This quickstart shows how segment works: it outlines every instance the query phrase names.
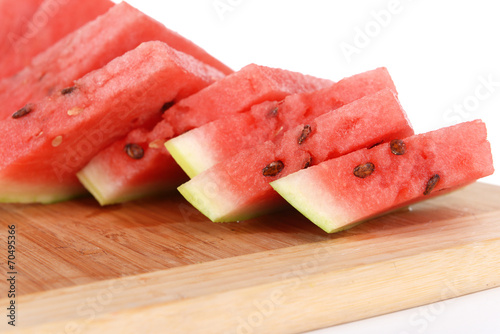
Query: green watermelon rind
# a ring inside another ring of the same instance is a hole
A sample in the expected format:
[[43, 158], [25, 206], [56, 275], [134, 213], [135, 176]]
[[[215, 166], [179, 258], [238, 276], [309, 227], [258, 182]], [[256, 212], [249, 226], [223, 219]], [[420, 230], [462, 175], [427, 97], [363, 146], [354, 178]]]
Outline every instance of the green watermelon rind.
[[259, 204], [255, 205], [251, 210], [245, 210], [244, 214], [238, 212], [233, 210], [229, 210], [224, 207], [233, 202], [230, 199], [221, 201], [219, 196], [214, 197], [210, 195], [209, 191], [203, 191], [206, 189], [201, 189], [196, 184], [192, 184], [192, 180], [176, 188], [187, 201], [214, 223], [225, 223], [243, 221], [251, 219], [261, 215], [276, 211], [276, 207]]
[[[105, 190], [101, 186], [114, 185], [111, 179], [105, 177], [100, 171], [99, 166], [93, 166], [89, 164], [83, 169], [77, 173], [77, 177], [87, 190], [91, 193], [101, 206], [112, 205], [135, 200], [147, 196], [153, 196], [157, 194], [163, 193], [166, 186], [162, 184], [144, 185], [140, 188], [136, 188], [134, 193], [125, 192], [128, 194], [123, 196], [110, 194], [105, 194]], [[109, 188], [113, 189], [114, 187]]]
[[43, 195], [39, 196], [35, 195], [31, 196], [19, 195], [14, 195], [12, 196], [5, 196], [0, 198], [0, 203], [4, 203], [6, 204], [10, 203], [23, 204], [30, 204], [37, 203], [49, 205], [76, 199], [82, 196], [70, 195], [72, 196], [57, 196]]
[[[47, 204], [53, 204], [83, 197], [88, 194], [85, 190], [79, 191], [75, 191], [74, 189], [68, 190], [59, 190], [55, 191], [51, 194], [46, 191], [48, 189], [53, 189], [52, 185], [44, 187], [40, 185], [35, 188], [31, 185], [17, 184], [9, 181], [9, 185], [1, 185], [0, 189], [18, 189], [17, 193], [6, 194], [4, 193], [0, 198], [0, 203], [9, 203], [30, 204], [34, 203]], [[19, 189], [25, 189], [23, 188], [29, 189], [26, 191], [19, 191]]]

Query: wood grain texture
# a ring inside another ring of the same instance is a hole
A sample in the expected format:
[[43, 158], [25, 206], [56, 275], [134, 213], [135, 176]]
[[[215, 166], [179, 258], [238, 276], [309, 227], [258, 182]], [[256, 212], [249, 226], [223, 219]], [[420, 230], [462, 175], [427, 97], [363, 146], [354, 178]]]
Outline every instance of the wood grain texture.
[[[19, 318], [15, 333], [119, 333], [156, 332], [167, 327], [169, 333], [293, 333], [351, 321], [454, 297], [500, 285], [500, 187], [477, 183], [464, 189], [370, 221], [345, 232], [328, 235], [292, 210], [237, 224], [215, 224], [209, 222], [177, 196], [101, 208], [90, 199], [50, 205], [0, 205], [0, 234], [4, 245], [8, 225], [15, 224], [18, 234], [17, 262]], [[6, 250], [0, 253], [1, 267], [5, 268]], [[0, 280], [0, 291], [7, 291], [6, 280]], [[9, 330], [4, 320], [0, 325], [1, 332]], [[0, 299], [0, 305], [7, 305], [8, 299]]]

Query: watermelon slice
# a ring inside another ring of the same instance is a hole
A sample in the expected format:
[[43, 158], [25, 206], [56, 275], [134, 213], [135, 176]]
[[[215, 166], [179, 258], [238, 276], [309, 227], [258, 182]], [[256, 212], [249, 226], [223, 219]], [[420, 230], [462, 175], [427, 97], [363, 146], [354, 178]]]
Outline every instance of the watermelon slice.
[[[115, 143], [98, 154], [78, 175], [80, 180], [102, 205], [112, 204], [172, 190], [187, 180], [186, 176], [172, 158], [163, 145], [166, 140], [193, 127], [231, 113], [239, 113], [249, 109], [252, 104], [268, 100], [278, 100], [291, 93], [309, 91], [332, 85], [331, 81], [303, 75], [298, 73], [251, 64], [185, 99], [165, 111], [164, 118], [152, 131], [141, 129], [134, 130], [125, 138]], [[123, 152], [123, 147], [131, 143], [142, 146], [145, 155], [140, 159], [132, 159]]]
[[363, 149], [341, 157], [324, 162], [312, 168], [298, 172], [271, 183], [273, 187], [289, 202], [313, 222], [327, 232], [334, 232], [349, 228], [368, 219], [413, 203], [452, 191], [494, 172], [490, 146], [486, 136], [486, 126], [480, 121], [473, 121], [380, 145], [370, 150]]
[[163, 117], [174, 128], [176, 136], [187, 131], [228, 115], [246, 111], [254, 105], [264, 101], [273, 101], [280, 100], [291, 94], [315, 91], [319, 89], [331, 86], [333, 82], [329, 80], [321, 79], [299, 73], [276, 68], [271, 68], [254, 64], [250, 64], [233, 75], [193, 96], [170, 109]]
[[277, 141], [268, 141], [238, 154], [210, 168], [179, 187], [181, 194], [198, 209], [214, 222], [225, 222], [245, 220], [276, 209], [286, 202], [272, 189], [269, 183], [279, 178], [329, 159], [340, 156], [364, 147], [370, 147], [381, 142], [387, 142], [394, 138], [402, 138], [414, 134], [411, 126], [394, 93], [388, 88], [375, 94], [362, 98], [333, 111], [326, 113], [312, 121], [289, 130]]
[[[84, 189], [76, 177], [76, 173], [98, 152], [136, 127], [149, 126], [160, 119], [163, 106], [166, 102], [177, 101], [203, 88], [215, 80], [224, 77], [222, 73], [188, 55], [178, 52], [161, 42], [148, 42], [108, 63], [105, 67], [90, 73], [71, 86], [55, 93], [41, 102], [28, 105], [17, 112], [11, 118], [0, 121], [0, 132], [2, 136], [2, 144], [0, 148], [0, 200], [6, 202], [37, 202], [48, 203], [73, 197], [82, 193]], [[126, 148], [127, 154], [135, 158], [142, 153], [134, 146]]]
[[112, 8], [105, 14], [69, 35], [35, 58], [30, 65], [13, 77], [0, 81], [0, 103], [2, 107], [0, 114], [0, 118], [6, 118], [29, 102], [39, 101], [54, 92], [72, 85], [73, 81], [80, 78], [92, 70], [99, 69], [113, 59], [136, 47], [143, 42], [157, 40], [165, 42], [175, 49], [193, 55], [203, 62], [213, 65], [226, 72], [230, 70], [198, 47], [126, 3], [122, 2]]
[[285, 131], [302, 123], [306, 123], [322, 114], [335, 109], [367, 95], [375, 93], [385, 88], [396, 89], [387, 69], [383, 67], [346, 78], [333, 85], [318, 91], [302, 93], [288, 96], [281, 102], [269, 102], [254, 106], [250, 112], [227, 118], [223, 118], [183, 134], [167, 142], [166, 147], [176, 161], [190, 177], [194, 177], [218, 163], [230, 158], [242, 150], [252, 147], [256, 144], [271, 140]]
[[[30, 10], [24, 13], [29, 15], [23, 18], [17, 18], [22, 20], [21, 30], [13, 31], [7, 33], [7, 43], [10, 44], [8, 48], [3, 50], [0, 60], [0, 78], [7, 77], [14, 74], [29, 64], [32, 58], [52, 45], [62, 38], [105, 12], [115, 4], [108, 0], [68, 0], [62, 1], [44, 0], [35, 11]], [[25, 6], [22, 4], [18, 4], [26, 0], [9, 1], [9, 6]], [[9, 14], [2, 11], [2, 17]], [[32, 12], [32, 16], [28, 14]]]

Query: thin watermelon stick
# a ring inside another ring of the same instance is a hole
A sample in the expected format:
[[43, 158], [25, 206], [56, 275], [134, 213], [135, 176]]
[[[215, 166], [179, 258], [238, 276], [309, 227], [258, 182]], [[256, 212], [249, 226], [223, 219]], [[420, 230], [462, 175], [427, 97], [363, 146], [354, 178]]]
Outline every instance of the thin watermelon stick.
[[[0, 122], [1, 145], [0, 150], [0, 202], [38, 202], [47, 203], [72, 198], [85, 192], [75, 175], [84, 166], [100, 151], [135, 128], [152, 125], [160, 119], [166, 103], [176, 102], [192, 94], [224, 76], [222, 73], [188, 55], [179, 52], [160, 42], [145, 42], [135, 49], [112, 61], [102, 68], [91, 73], [76, 81], [74, 85], [57, 92], [38, 103], [29, 104], [15, 113], [11, 117]], [[126, 148], [126, 153], [135, 159], [143, 153], [134, 146]]]

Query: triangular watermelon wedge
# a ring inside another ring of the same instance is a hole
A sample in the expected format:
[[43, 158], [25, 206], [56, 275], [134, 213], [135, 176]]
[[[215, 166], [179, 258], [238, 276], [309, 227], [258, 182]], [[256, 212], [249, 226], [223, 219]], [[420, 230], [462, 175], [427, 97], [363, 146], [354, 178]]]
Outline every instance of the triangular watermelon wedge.
[[494, 172], [490, 145], [487, 139], [485, 123], [478, 121], [473, 121], [402, 139], [398, 139], [378, 146], [372, 149], [363, 149], [341, 157], [327, 161], [313, 167], [282, 178], [271, 183], [272, 187], [290, 203], [313, 222], [327, 232], [337, 232], [354, 226], [366, 220], [408, 205], [446, 193], [469, 184], [477, 179], [490, 175]]
[[[84, 166], [100, 151], [135, 128], [145, 126], [150, 126], [160, 119], [165, 104], [180, 100], [203, 88], [224, 76], [222, 73], [188, 55], [179, 52], [160, 42], [147, 42], [95, 71], [76, 81], [74, 85], [57, 92], [40, 102], [28, 105], [0, 123], [1, 142], [0, 151], [0, 202], [38, 202], [47, 203], [70, 198], [84, 193], [84, 189], [76, 177], [76, 173]], [[128, 147], [127, 154], [134, 157], [141, 155], [135, 147]]]
[[199, 210], [214, 222], [229, 222], [249, 219], [281, 208], [285, 202], [268, 184], [272, 181], [332, 158], [346, 154], [364, 147], [370, 147], [395, 138], [403, 138], [413, 134], [413, 130], [402, 107], [393, 92], [388, 88], [375, 94], [364, 97], [342, 107], [324, 114], [310, 122], [289, 130], [278, 141], [268, 141], [246, 150], [210, 168], [179, 187], [181, 194]]

